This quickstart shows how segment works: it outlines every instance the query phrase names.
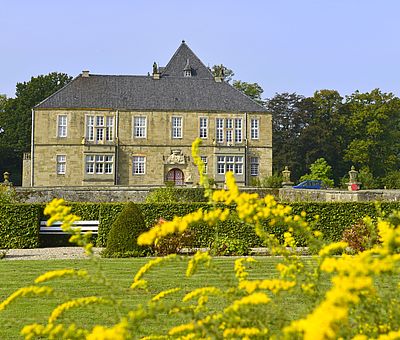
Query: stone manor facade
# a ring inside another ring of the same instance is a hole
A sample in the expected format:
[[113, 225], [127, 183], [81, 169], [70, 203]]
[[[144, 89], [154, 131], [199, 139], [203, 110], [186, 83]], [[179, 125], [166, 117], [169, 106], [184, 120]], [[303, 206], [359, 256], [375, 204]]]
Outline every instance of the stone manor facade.
[[153, 73], [146, 76], [106, 75], [95, 75], [84, 71], [63, 88], [40, 103], [32, 111], [32, 153], [24, 155], [23, 174], [23, 187], [112, 186], [160, 186], [169, 181], [181, 186], [197, 185], [199, 177], [191, 155], [191, 143], [198, 137], [202, 139], [201, 154], [207, 175], [218, 183], [223, 183], [226, 171], [233, 171], [240, 186], [251, 184], [251, 179], [271, 175], [272, 169], [272, 125], [271, 114], [263, 107], [231, 86], [220, 77], [214, 77], [210, 71], [183, 41], [165, 68], [153, 64]]

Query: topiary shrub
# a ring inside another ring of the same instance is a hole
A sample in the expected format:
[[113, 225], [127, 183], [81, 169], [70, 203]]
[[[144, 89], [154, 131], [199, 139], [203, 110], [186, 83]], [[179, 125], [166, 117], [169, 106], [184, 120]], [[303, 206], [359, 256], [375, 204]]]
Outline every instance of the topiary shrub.
[[145, 256], [149, 249], [138, 246], [137, 239], [140, 234], [148, 230], [145, 223], [143, 216], [137, 205], [132, 202], [128, 202], [115, 221], [112, 225], [110, 232], [108, 236], [106, 249], [102, 252], [102, 256], [107, 257], [128, 257]]

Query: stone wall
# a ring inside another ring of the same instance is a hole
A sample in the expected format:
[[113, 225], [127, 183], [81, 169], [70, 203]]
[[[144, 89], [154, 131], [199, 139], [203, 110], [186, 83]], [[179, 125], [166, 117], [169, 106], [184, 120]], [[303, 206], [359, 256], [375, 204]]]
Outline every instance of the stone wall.
[[[64, 188], [60, 187], [47, 187], [33, 188], [15, 187], [18, 200], [25, 203], [46, 203], [55, 198], [62, 198], [71, 202], [125, 202], [129, 201], [140, 202], [144, 202], [150, 191], [156, 189], [153, 187], [139, 187], [141, 188], [123, 187], [118, 186], [113, 188], [107, 187], [68, 187]], [[257, 192], [262, 197], [268, 194], [271, 194], [277, 197], [278, 195], [278, 189], [241, 188], [240, 190], [243, 190], [250, 193]]]
[[400, 201], [400, 190], [364, 190], [356, 191], [334, 190], [313, 190], [301, 189], [283, 188], [279, 190], [279, 197], [281, 201], [290, 202], [304, 201], [315, 202], [356, 202], [379, 201]]

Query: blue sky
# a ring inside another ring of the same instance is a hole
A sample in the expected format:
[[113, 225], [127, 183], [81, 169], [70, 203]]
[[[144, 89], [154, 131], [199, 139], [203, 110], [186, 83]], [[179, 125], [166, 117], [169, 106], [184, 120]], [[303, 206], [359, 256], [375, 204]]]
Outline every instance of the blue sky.
[[14, 96], [16, 83], [26, 81], [31, 77], [55, 71], [75, 76], [83, 70], [98, 74], [148, 74], [154, 61], [164, 67], [183, 39], [206, 65], [223, 64], [234, 70], [236, 79], [259, 83], [264, 90], [263, 98], [268, 98], [279, 92], [295, 92], [308, 96], [320, 89], [336, 89], [344, 96], [358, 90], [363, 92], [378, 88], [400, 96], [400, 19], [400, 1], [392, 0], [259, 0], [255, 1], [221, 0], [186, 1], [172, 0], [116, 0], [112, 1], [96, 0], [0, 0], [1, 15], [0, 24], [2, 35], [0, 67], [0, 92], [10, 97]]

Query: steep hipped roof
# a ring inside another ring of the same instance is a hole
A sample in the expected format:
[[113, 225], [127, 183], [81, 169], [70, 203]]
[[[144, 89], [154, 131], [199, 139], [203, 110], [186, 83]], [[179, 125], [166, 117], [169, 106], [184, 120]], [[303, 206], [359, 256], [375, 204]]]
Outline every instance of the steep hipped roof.
[[[178, 49], [162, 72], [160, 79], [155, 79], [151, 76], [97, 75], [84, 76], [80, 75], [63, 88], [36, 106], [36, 108], [61, 108], [65, 109], [72, 108], [92, 109], [101, 108], [110, 109], [180, 111], [210, 111], [233, 112], [265, 112], [266, 109], [227, 83], [223, 82], [216, 82], [208, 69], [189, 48], [183, 41]], [[184, 77], [184, 69], [187, 64], [188, 60], [192, 71], [192, 77]]]

